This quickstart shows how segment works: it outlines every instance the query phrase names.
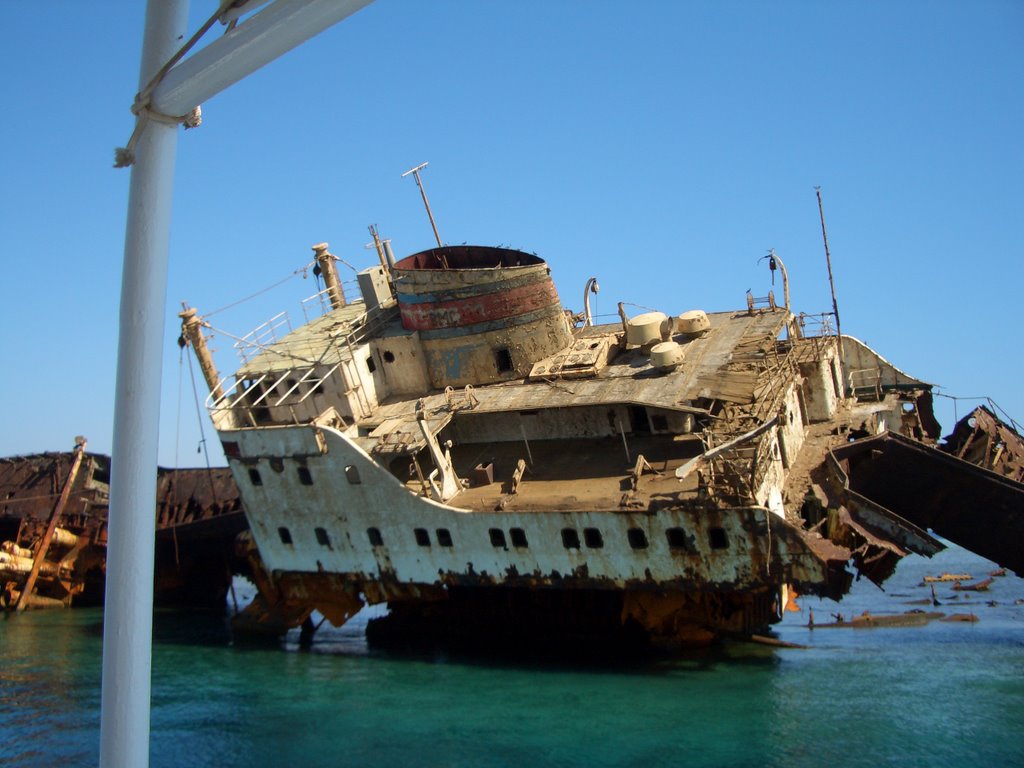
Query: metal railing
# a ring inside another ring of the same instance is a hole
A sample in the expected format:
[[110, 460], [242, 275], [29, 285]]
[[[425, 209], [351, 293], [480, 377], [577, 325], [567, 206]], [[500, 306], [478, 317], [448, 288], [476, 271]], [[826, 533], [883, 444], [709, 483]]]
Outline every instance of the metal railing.
[[[300, 301], [304, 317], [306, 323], [325, 315], [333, 310], [331, 288], [326, 288]], [[351, 280], [341, 282], [341, 295], [343, 300], [354, 291], [358, 292], [358, 281]]]
[[816, 314], [810, 314], [800, 313], [797, 317], [800, 327], [802, 336], [808, 338], [833, 336], [837, 335], [833, 325], [834, 313], [828, 312]]
[[849, 370], [847, 376], [848, 391], [858, 398], [867, 395], [872, 395], [875, 399], [880, 401], [883, 395], [882, 376], [882, 369], [878, 367]]
[[[235, 342], [233, 346], [242, 361], [243, 365], [248, 363], [254, 357], [265, 350], [269, 345], [274, 343], [286, 334], [292, 331], [291, 323], [286, 311], [282, 311]], [[287, 329], [282, 332], [282, 328]]]

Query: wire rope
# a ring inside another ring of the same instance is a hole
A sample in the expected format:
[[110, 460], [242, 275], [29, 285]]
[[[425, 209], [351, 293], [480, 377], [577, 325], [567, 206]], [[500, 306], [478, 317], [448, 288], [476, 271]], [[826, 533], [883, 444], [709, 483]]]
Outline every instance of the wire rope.
[[199, 426], [201, 438], [197, 451], [203, 453], [205, 459], [208, 478], [212, 497], [215, 502], [219, 503], [213, 479], [207, 444], [205, 434], [202, 415], [191, 357], [189, 356], [189, 368], [191, 381], [197, 413], [197, 418]]

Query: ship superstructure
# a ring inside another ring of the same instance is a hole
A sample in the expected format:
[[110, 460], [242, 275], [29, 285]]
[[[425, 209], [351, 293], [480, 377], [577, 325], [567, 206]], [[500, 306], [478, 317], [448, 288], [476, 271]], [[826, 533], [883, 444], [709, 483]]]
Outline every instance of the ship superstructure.
[[[477, 246], [442, 246], [359, 272], [360, 300], [346, 301], [325, 244], [315, 247], [332, 303], [326, 314], [280, 337], [252, 345], [231, 384], [219, 381], [208, 357], [203, 367], [212, 390], [209, 406], [250, 522], [251, 542], [264, 570], [253, 620], [277, 627], [298, 626], [315, 610], [338, 626], [367, 604], [387, 603], [393, 617], [413, 627], [434, 622], [460, 631], [483, 626], [636, 633], [662, 647], [759, 632], [778, 619], [794, 592], [840, 596], [850, 584], [849, 560], [881, 578], [908, 549], [930, 554], [942, 545], [886, 510], [836, 511], [814, 477], [832, 445], [887, 430], [919, 437], [938, 434], [930, 412], [930, 385], [906, 375], [854, 338], [834, 335], [824, 315], [817, 326], [769, 298], [730, 312], [646, 312], [609, 324], [593, 324], [588, 311], [576, 316], [562, 306], [544, 259], [518, 250]], [[182, 314], [186, 336], [204, 360], [202, 319], [191, 309]]]

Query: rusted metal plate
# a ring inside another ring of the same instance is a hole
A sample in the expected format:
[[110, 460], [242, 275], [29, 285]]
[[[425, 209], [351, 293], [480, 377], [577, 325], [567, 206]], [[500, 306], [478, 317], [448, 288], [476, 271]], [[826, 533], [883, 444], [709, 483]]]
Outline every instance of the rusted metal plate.
[[1015, 429], [998, 418], [989, 408], [982, 406], [975, 409], [956, 424], [951, 435], [947, 436], [942, 447], [943, 451], [976, 465], [1018, 482], [1024, 481], [1024, 440]]
[[891, 433], [854, 442], [833, 451], [846, 468], [851, 489], [920, 528], [929, 530], [1018, 573], [1024, 572], [1024, 485], [920, 443]]
[[[233, 538], [247, 526], [231, 471], [222, 469], [158, 470], [157, 484], [156, 599], [159, 605], [170, 602], [205, 607], [223, 607], [232, 572], [239, 570], [233, 555]], [[41, 568], [35, 604], [98, 604], [103, 600], [109, 490], [110, 458], [101, 454], [87, 453], [75, 479]], [[71, 453], [54, 453], [0, 459], [0, 542], [10, 550], [18, 548], [35, 553], [71, 465]], [[8, 600], [20, 591], [25, 577], [15, 566], [6, 569], [0, 564], [0, 583]]]

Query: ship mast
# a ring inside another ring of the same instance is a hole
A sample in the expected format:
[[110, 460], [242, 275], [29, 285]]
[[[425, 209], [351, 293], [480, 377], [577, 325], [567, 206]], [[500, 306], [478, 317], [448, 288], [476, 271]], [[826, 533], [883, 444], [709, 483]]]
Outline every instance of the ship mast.
[[200, 366], [201, 371], [214, 401], [220, 400], [224, 394], [220, 381], [219, 374], [214, 363], [208, 346], [202, 332], [202, 328], [205, 323], [194, 308], [185, 307], [178, 315], [182, 321], [182, 340], [179, 344], [189, 343], [193, 349]]
[[833, 307], [833, 312], [836, 322], [836, 331], [838, 340], [840, 360], [842, 360], [843, 354], [843, 349], [840, 319], [837, 303], [829, 250], [826, 227], [824, 218], [822, 198], [820, 187], [815, 187], [819, 210], [827, 267]]
[[[425, 162], [401, 174], [403, 178], [412, 174], [420, 191], [423, 202], [425, 206], [428, 217], [430, 221], [438, 248], [443, 247], [427, 197], [424, 186], [420, 177], [419, 171], [427, 166], [429, 162]], [[442, 254], [443, 268], [448, 269], [447, 261]]]
[[330, 302], [333, 309], [339, 309], [347, 305], [342, 285], [336, 267], [336, 257], [328, 251], [328, 243], [324, 242], [312, 246], [319, 271], [324, 279]]

